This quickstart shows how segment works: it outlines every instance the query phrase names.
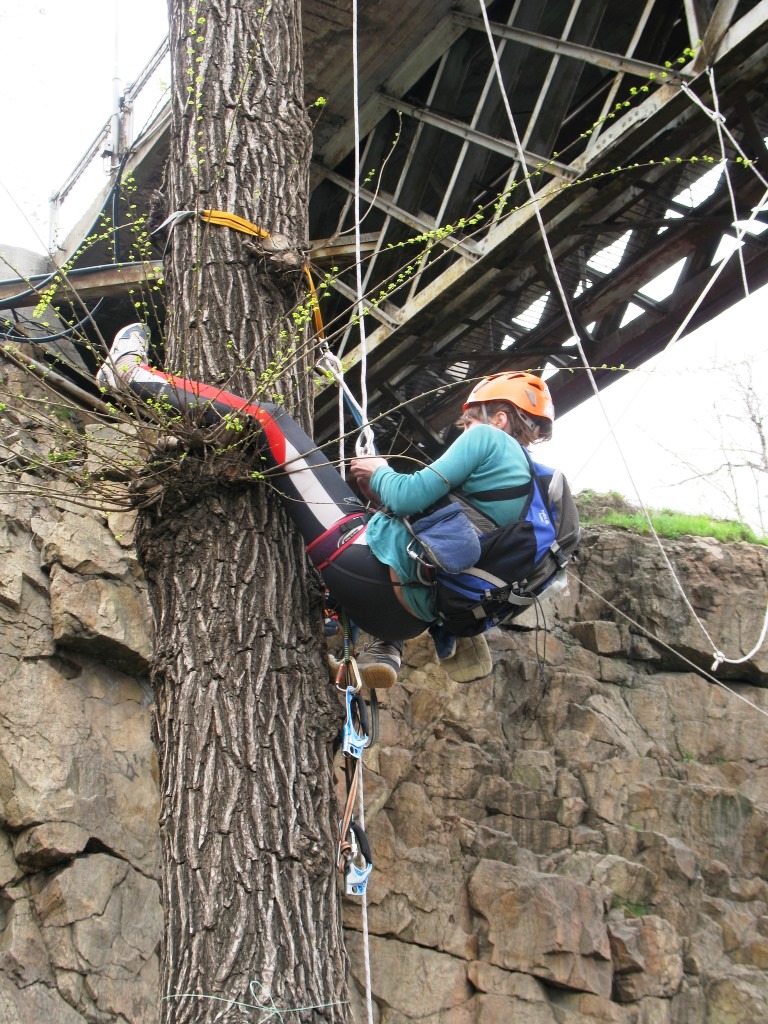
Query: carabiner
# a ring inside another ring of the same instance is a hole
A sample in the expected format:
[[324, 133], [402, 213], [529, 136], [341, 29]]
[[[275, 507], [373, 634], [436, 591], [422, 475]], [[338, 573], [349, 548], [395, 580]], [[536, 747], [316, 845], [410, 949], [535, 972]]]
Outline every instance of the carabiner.
[[[357, 690], [351, 687], [346, 688], [346, 719], [342, 731], [342, 753], [346, 756], [351, 756], [359, 759], [362, 755], [363, 750], [371, 744], [369, 729], [367, 706]], [[355, 710], [356, 711], [360, 732], [355, 724]]]
[[363, 829], [354, 820], [350, 822], [349, 837], [349, 847], [346, 853], [346, 863], [344, 869], [345, 895], [361, 896], [365, 894], [368, 881], [373, 868], [370, 849], [366, 835]]
[[336, 688], [341, 691], [347, 691], [350, 687], [349, 680], [351, 676], [354, 681], [354, 685], [350, 686], [356, 694], [362, 689], [363, 681], [358, 668], [356, 658], [352, 656], [342, 660], [339, 664], [336, 680]]

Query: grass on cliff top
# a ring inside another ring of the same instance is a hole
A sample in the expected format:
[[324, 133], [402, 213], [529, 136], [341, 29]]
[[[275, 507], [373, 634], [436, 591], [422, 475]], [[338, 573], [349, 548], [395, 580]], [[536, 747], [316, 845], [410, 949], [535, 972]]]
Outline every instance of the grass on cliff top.
[[[716, 519], [705, 515], [691, 515], [667, 509], [658, 510], [648, 509], [656, 533], [661, 537], [674, 538], [685, 536], [712, 537], [724, 543], [743, 541], [751, 543], [768, 545], [768, 537], [756, 535], [750, 527], [737, 521]], [[600, 494], [590, 490], [586, 490], [575, 496], [582, 526], [603, 525], [623, 528], [635, 533], [650, 534], [645, 515], [616, 492]]]

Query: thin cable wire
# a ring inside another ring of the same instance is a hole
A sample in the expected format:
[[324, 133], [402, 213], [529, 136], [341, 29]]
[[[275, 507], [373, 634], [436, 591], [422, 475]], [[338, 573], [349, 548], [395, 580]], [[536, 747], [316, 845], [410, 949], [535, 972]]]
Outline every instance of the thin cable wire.
[[[717, 133], [721, 157], [721, 162], [728, 192], [734, 227], [738, 223], [739, 217], [729, 167], [729, 163], [726, 151], [724, 134], [725, 116], [720, 112], [719, 99], [716, 88], [713, 69], [709, 66], [706, 73], [709, 79], [713, 98], [714, 112], [711, 118]], [[749, 296], [750, 292], [746, 272], [743, 249], [739, 243], [737, 249], [742, 280], [742, 284], [745, 297]]]
[[[589, 365], [580, 340], [579, 333], [571, 312], [570, 305], [563, 286], [549, 242], [538, 199], [529, 174], [524, 174], [525, 184], [530, 197], [546, 254], [561, 301], [567, 322], [574, 336], [576, 347], [587, 370]], [[502, 72], [484, 0], [478, 0], [488, 40], [500, 93], [518, 153], [518, 158], [523, 169], [527, 166], [525, 154], [514, 117], [504, 85]], [[592, 373], [588, 370], [590, 383], [596, 398], [600, 399], [599, 390]]]
[[711, 70], [710, 83], [713, 93], [714, 101], [718, 109], [714, 110], [706, 106], [699, 96], [691, 89], [687, 82], [681, 82], [680, 86], [685, 95], [707, 115], [711, 120], [719, 122], [723, 131], [737, 152], [742, 158], [747, 166], [768, 190], [768, 179], [760, 171], [754, 162], [748, 158], [739, 142], [733, 135], [728, 126], [725, 118], [719, 111], [719, 103], [715, 89], [714, 69], [708, 69], [708, 75]]
[[[578, 585], [583, 587], [591, 594], [599, 599], [609, 608], [638, 629], [646, 636], [688, 665], [698, 674], [710, 682], [715, 684], [732, 696], [737, 698], [762, 715], [768, 718], [768, 711], [760, 707], [703, 669], [628, 615], [588, 584], [580, 577], [568, 570], [569, 577], [578, 581]], [[743, 661], [753, 656], [756, 650], [752, 651]]]
[[[649, 529], [656, 542], [683, 601], [711, 646], [716, 664], [728, 660], [720, 651], [690, 602], [654, 527], [608, 415], [580, 339], [579, 334], [549, 241], [538, 199], [529, 174], [524, 177], [553, 279], [578, 352], [599, 407], [616, 445], [617, 451], [648, 523]], [[504, 85], [502, 72], [484, 0], [478, 0], [491, 53], [500, 93], [517, 150], [521, 166], [525, 167], [525, 155], [515, 120]], [[669, 344], [679, 338], [724, 269], [727, 259], [720, 263]], [[746, 231], [737, 227], [737, 242], [741, 241]], [[753, 213], [749, 224], [766, 198], [765, 194]], [[712, 112], [713, 117], [723, 117]]]
[[[737, 248], [745, 297], [749, 296], [750, 292], [746, 274], [746, 268], [737, 225], [739, 219], [734, 192], [729, 169], [724, 137], [726, 133], [748, 166], [752, 165], [735, 139], [728, 129], [725, 117], [721, 112], [713, 67], [707, 67], [706, 72], [708, 77], [713, 99], [713, 110], [707, 108], [685, 82], [682, 83], [683, 90], [688, 96], [693, 98], [713, 123], [717, 132], [721, 154], [721, 161], [725, 175], [733, 219], [737, 232], [738, 243]], [[743, 664], [756, 655], [761, 648], [768, 633], [768, 607], [767, 607], [761, 632], [758, 641], [750, 652], [742, 658], [736, 659], [729, 658], [715, 648], [715, 658], [710, 671], [716, 672], [721, 663], [736, 664]], [[762, 206], [762, 202], [754, 209], [750, 222]], [[759, 179], [766, 185], [765, 177], [756, 172]]]

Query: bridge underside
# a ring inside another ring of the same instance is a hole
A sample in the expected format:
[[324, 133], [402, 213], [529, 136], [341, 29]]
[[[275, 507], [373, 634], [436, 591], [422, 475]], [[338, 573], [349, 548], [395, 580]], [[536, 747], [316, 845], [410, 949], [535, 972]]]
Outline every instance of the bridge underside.
[[[479, 0], [437, 0], [420, 5], [383, 0], [361, 4], [359, 30], [362, 241], [369, 410], [382, 450], [438, 452], [470, 379], [500, 368], [546, 370], [560, 415], [592, 393], [573, 330], [601, 388], [666, 346], [672, 337], [706, 322], [768, 278], [768, 255], [762, 235], [768, 135], [768, 0], [643, 0], [621, 4], [604, 0], [495, 0], [486, 7], [496, 64]], [[307, 102], [326, 97], [316, 126], [310, 213], [314, 260], [321, 274], [339, 267], [323, 312], [332, 348], [342, 356], [354, 390], [361, 357], [359, 329], [352, 319], [356, 282], [353, 241], [355, 188], [350, 16], [348, 0], [304, 0]], [[105, 297], [95, 317], [106, 336], [131, 314], [126, 281], [143, 277], [142, 267], [88, 271], [88, 265], [110, 262], [98, 247], [79, 259], [83, 295]], [[165, 112], [134, 147], [125, 164], [139, 183], [139, 204], [159, 185], [169, 145]], [[323, 441], [338, 431], [336, 388], [320, 391], [316, 407], [316, 436]], [[82, 240], [82, 228], [63, 243], [66, 259]], [[82, 223], [92, 222], [103, 195]]]

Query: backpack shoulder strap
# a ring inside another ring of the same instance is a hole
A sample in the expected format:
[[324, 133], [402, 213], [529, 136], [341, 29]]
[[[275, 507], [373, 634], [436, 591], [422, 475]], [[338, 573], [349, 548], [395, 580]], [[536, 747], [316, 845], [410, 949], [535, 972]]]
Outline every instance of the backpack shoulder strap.
[[[459, 503], [477, 532], [482, 535], [503, 525], [486, 511], [479, 509], [475, 503], [479, 501], [488, 502], [498, 502], [524, 498], [528, 499], [524, 508], [521, 518], [526, 514], [533, 495], [534, 481], [539, 479], [538, 467], [525, 447], [520, 445], [528, 463], [531, 477], [528, 482], [517, 485], [474, 492], [470, 495], [453, 489], [420, 514], [410, 518], [414, 519], [425, 516], [451, 502]], [[546, 489], [540, 487], [546, 500]]]
[[521, 517], [526, 515], [533, 493], [534, 481], [537, 477], [536, 466], [526, 448], [520, 445], [528, 463], [531, 476], [530, 480], [523, 484], [480, 491], [475, 491], [470, 495], [454, 491], [450, 492], [452, 500], [458, 501], [462, 506], [475, 527], [481, 534], [485, 533], [502, 525], [486, 511], [478, 509], [475, 502], [480, 501], [492, 503], [527, 498]]
[[493, 518], [486, 513], [478, 509], [464, 494], [452, 490], [449, 495], [452, 500], [459, 503], [478, 534], [482, 535], [495, 528], [499, 525]]

